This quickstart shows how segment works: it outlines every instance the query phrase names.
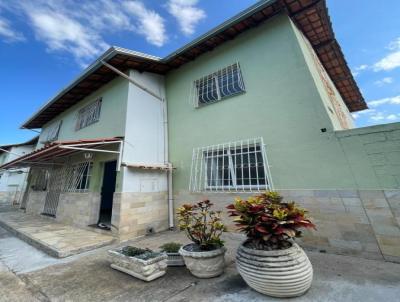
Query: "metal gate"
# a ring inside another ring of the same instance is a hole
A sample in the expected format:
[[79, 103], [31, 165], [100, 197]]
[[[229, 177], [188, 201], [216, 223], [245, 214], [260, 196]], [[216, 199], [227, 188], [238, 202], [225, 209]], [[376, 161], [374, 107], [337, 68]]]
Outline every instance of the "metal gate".
[[49, 181], [48, 190], [46, 197], [44, 208], [42, 214], [55, 217], [58, 205], [60, 194], [62, 189], [63, 181], [63, 176], [64, 170], [63, 166], [55, 166], [50, 172], [50, 177]]
[[20, 209], [24, 209], [25, 210], [27, 206], [27, 201], [28, 201], [31, 184], [33, 176], [32, 174], [32, 170], [30, 170], [29, 173], [25, 189], [25, 191], [24, 191], [20, 206]]

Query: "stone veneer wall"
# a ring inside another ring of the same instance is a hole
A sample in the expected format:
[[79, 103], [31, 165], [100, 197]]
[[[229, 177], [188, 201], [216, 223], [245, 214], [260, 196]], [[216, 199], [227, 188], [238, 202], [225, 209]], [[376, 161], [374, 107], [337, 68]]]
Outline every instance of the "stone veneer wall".
[[70, 224], [82, 227], [86, 227], [90, 225], [96, 224], [98, 222], [101, 198], [100, 193], [92, 192], [85, 193], [61, 193], [58, 205], [56, 217], [56, 221]]
[[145, 235], [148, 233], [150, 228], [152, 228], [153, 232], [157, 232], [168, 229], [168, 211], [167, 192], [151, 193], [142, 193], [125, 192], [121, 193], [114, 193], [112, 218], [113, 232], [117, 234], [121, 240], [123, 240]]
[[[56, 215], [56, 221], [70, 224], [82, 227], [86, 227], [89, 225], [97, 223], [98, 219], [100, 203], [100, 193], [89, 192], [91, 193], [62, 193], [61, 192]], [[43, 191], [34, 191], [30, 190], [26, 210], [27, 213], [39, 215], [43, 212], [47, 192]]]
[[[385, 191], [371, 190], [281, 190], [281, 194], [288, 200], [295, 200], [302, 206], [310, 211], [310, 215], [317, 226], [317, 231], [304, 231], [304, 237], [299, 240], [302, 246], [309, 249], [322, 250], [327, 252], [350, 255], [354, 255], [366, 258], [400, 262], [400, 190], [389, 190]], [[230, 231], [235, 231], [232, 221], [226, 213], [226, 206], [233, 201], [235, 197], [248, 198], [249, 194], [216, 193], [204, 194], [193, 194], [189, 192], [180, 192], [175, 197], [175, 208], [186, 202], [191, 202], [206, 199], [210, 199], [218, 208], [224, 212], [223, 218]]]
[[43, 211], [45, 201], [47, 192], [45, 191], [34, 191], [30, 190], [28, 197], [26, 209], [26, 212], [32, 214], [41, 214]]

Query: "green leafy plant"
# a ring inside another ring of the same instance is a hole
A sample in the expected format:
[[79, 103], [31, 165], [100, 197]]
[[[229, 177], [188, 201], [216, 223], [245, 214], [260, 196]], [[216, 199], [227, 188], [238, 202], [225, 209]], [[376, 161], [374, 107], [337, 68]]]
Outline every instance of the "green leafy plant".
[[248, 200], [236, 199], [234, 203], [227, 206], [230, 216], [235, 217], [234, 221], [239, 230], [247, 235], [247, 239], [246, 245], [253, 248], [267, 250], [284, 249], [291, 246], [290, 240], [301, 236], [300, 228], [316, 228], [307, 216], [307, 211], [299, 207], [294, 201], [290, 202], [282, 202], [282, 197], [276, 192], [266, 192], [266, 193], [248, 198]]
[[168, 253], [178, 253], [179, 250], [182, 245], [179, 243], [173, 242], [169, 242], [167, 243], [166, 243], [161, 246], [160, 247], [161, 251]]
[[147, 248], [145, 249], [135, 247], [131, 246], [126, 246], [121, 249], [121, 253], [125, 255], [125, 256], [139, 258], [137, 259], [148, 260], [159, 256], [162, 254], [153, 251]]
[[223, 242], [220, 238], [222, 233], [227, 230], [221, 220], [221, 211], [214, 211], [210, 209], [213, 205], [208, 199], [194, 204], [185, 204], [177, 210], [177, 215], [179, 222], [179, 226], [180, 230], [184, 231], [190, 240], [199, 247], [200, 250], [212, 250], [223, 246]]

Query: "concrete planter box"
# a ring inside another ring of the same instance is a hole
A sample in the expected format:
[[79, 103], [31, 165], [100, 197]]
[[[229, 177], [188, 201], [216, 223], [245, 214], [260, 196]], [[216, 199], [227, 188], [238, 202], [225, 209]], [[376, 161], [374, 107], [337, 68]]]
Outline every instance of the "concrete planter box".
[[178, 253], [167, 253], [168, 258], [167, 259], [167, 265], [170, 266], [185, 266], [185, 263], [183, 257]]
[[130, 257], [125, 255], [121, 252], [121, 248], [116, 250], [109, 250], [108, 253], [112, 268], [128, 274], [139, 279], [146, 281], [151, 281], [158, 278], [162, 276], [166, 273], [167, 263], [167, 256], [164, 252], [160, 256], [147, 260], [139, 259], [135, 257]]
[[311, 286], [313, 275], [313, 271], [312, 266], [305, 252], [294, 242], [291, 247], [284, 250], [266, 251], [247, 248], [242, 244], [238, 247], [236, 259], [237, 268], [241, 276], [250, 287], [263, 294], [275, 297], [293, 297], [300, 296], [306, 292]]
[[190, 245], [187, 245], [180, 248], [179, 252], [183, 257], [186, 266], [190, 271], [193, 275], [199, 278], [210, 278], [215, 277], [221, 275], [224, 271], [225, 264], [224, 257], [226, 251], [225, 247], [210, 251], [203, 251], [199, 252], [189, 251], [186, 248]]

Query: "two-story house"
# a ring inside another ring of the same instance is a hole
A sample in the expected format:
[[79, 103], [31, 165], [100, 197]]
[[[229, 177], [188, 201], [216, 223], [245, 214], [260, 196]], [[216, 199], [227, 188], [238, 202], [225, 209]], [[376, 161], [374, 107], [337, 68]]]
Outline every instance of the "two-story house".
[[[252, 194], [269, 189], [279, 190], [287, 197], [294, 197], [304, 202], [321, 223], [332, 227], [322, 227], [318, 236], [309, 233], [313, 245], [340, 249], [354, 241], [360, 244], [359, 254], [377, 253], [377, 243], [371, 248], [369, 236], [378, 236], [372, 220], [368, 219], [364, 201], [379, 199], [391, 202], [384, 189], [399, 190], [400, 174], [391, 168], [375, 168], [365, 138], [373, 145], [377, 132], [388, 140], [395, 138], [399, 125], [365, 130], [354, 129], [351, 113], [367, 107], [335, 38], [324, 1], [308, 0], [263, 0], [164, 58], [160, 58], [117, 47], [110, 48], [79, 76], [24, 123], [23, 128], [42, 130], [36, 150], [1, 167], [6, 168], [35, 165], [30, 174], [28, 190], [22, 201], [27, 212], [50, 215], [56, 219], [81, 226], [98, 225], [109, 228], [122, 239], [174, 227], [174, 209], [182, 203], [210, 197], [221, 210], [236, 196]], [[355, 238], [342, 237], [346, 230], [355, 234]], [[334, 241], [330, 241], [332, 229], [337, 230]], [[386, 148], [381, 144], [376, 154]]]
[[[21, 192], [25, 192], [27, 176], [29, 172], [29, 168], [24, 168], [20, 169], [16, 169], [12, 169], [0, 171], [0, 204], [15, 204], [19, 203], [22, 197]], [[35, 137], [30, 140], [24, 143], [12, 144], [0, 146], [0, 165], [3, 165], [19, 157], [32, 152], [35, 148], [38, 141], [38, 137]]]

